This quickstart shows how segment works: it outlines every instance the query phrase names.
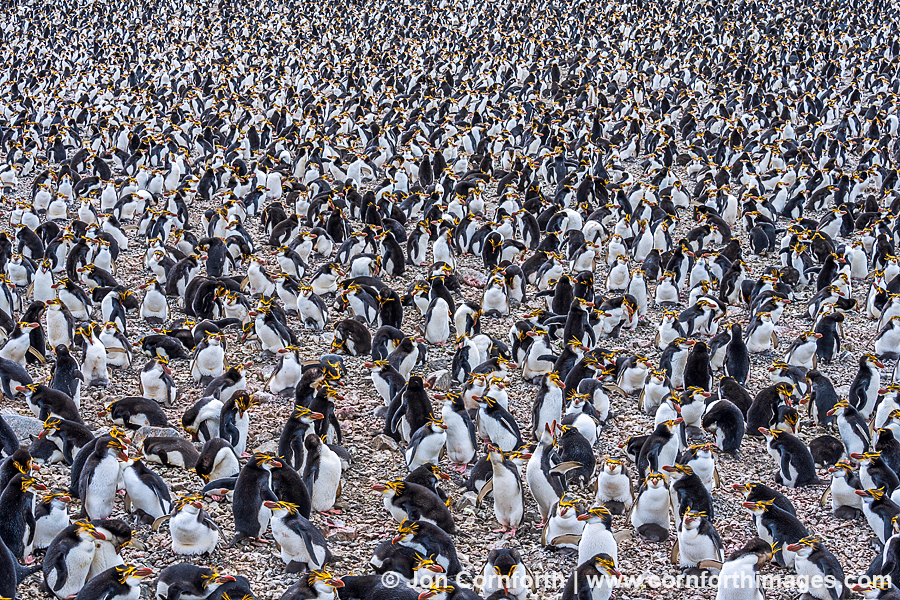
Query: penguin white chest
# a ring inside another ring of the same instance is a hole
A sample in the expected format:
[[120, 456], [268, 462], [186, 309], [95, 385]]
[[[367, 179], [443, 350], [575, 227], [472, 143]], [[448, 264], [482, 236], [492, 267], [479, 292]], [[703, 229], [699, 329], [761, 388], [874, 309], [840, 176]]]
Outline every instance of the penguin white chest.
[[117, 458], [111, 454], [102, 459], [91, 474], [85, 494], [84, 504], [86, 512], [91, 519], [105, 519], [112, 513], [119, 476], [119, 464]]
[[[84, 585], [95, 553], [95, 548], [93, 539], [81, 542], [66, 554], [65, 559], [67, 570], [67, 578], [61, 589], [55, 592], [56, 596], [65, 598], [77, 594]], [[53, 590], [58, 582], [59, 570], [52, 569], [47, 572], [47, 582]]]
[[509, 527], [517, 527], [521, 522], [524, 511], [521, 484], [514, 474], [505, 468], [495, 469], [493, 479], [494, 510], [496, 518], [501, 525]]
[[312, 486], [311, 495], [312, 510], [319, 512], [331, 509], [334, 504], [342, 472], [341, 459], [332, 451], [323, 444], [320, 456], [319, 469], [318, 474]]
[[582, 533], [582, 537], [578, 549], [578, 558], [577, 563], [579, 566], [599, 553], [604, 553], [612, 557], [614, 564], [618, 564], [618, 552], [616, 539], [610, 531], [601, 523], [591, 523], [586, 525]]
[[681, 567], [688, 567], [697, 565], [701, 560], [708, 559], [720, 559], [719, 554], [711, 538], [700, 534], [698, 528], [692, 528], [682, 527], [678, 534], [679, 550], [679, 558]]
[[172, 538], [172, 548], [175, 553], [191, 555], [212, 552], [218, 540], [218, 532], [197, 520], [197, 513], [182, 510], [170, 519], [170, 530]]

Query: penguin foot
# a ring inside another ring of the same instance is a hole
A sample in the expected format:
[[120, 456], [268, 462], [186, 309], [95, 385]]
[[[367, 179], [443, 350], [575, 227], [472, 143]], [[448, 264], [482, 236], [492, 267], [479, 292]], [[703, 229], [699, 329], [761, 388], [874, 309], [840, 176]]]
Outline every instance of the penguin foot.
[[254, 545], [265, 546], [271, 544], [271, 541], [265, 539], [261, 536], [257, 538], [249, 538]]

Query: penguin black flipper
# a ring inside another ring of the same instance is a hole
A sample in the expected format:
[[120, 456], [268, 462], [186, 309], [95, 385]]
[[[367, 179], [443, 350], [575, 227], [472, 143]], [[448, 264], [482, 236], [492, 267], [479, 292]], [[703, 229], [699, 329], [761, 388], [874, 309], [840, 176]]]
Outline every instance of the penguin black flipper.
[[[43, 564], [43, 570], [47, 575], [55, 570], [57, 574], [56, 582], [52, 590], [55, 593], [63, 588], [68, 578], [68, 570], [66, 560], [66, 555], [61, 552], [55, 552], [50, 556], [45, 556]], [[49, 571], [47, 567], [49, 561]], [[45, 585], [46, 583], [46, 575], [45, 576]]]
[[0, 414], [0, 457], [10, 456], [13, 453], [20, 448], [18, 439], [15, 433], [9, 425]]

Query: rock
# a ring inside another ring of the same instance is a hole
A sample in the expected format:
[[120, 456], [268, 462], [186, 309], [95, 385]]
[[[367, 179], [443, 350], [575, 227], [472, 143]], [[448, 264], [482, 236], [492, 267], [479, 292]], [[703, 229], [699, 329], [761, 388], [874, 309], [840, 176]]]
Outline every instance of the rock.
[[426, 377], [426, 381], [430, 386], [432, 390], [439, 391], [448, 391], [450, 388], [450, 382], [451, 374], [449, 370], [445, 369], [442, 369], [431, 373]]
[[178, 431], [172, 428], [157, 427], [147, 426], [143, 426], [132, 436], [133, 445], [138, 446], [148, 437], [182, 437]]
[[372, 448], [377, 451], [389, 450], [392, 451], [398, 451], [399, 447], [393, 439], [384, 434], [379, 434], [372, 442]]
[[272, 455], [277, 454], [278, 446], [278, 442], [275, 440], [270, 440], [259, 445], [254, 450], [259, 453], [268, 454]]
[[474, 508], [476, 503], [477, 498], [477, 494], [473, 491], [469, 491], [464, 494], [456, 501], [455, 508], [458, 511], [462, 511], [470, 508]]
[[487, 278], [484, 273], [468, 267], [458, 267], [457, 271], [459, 278], [468, 286], [479, 288], [483, 288], [487, 282]]
[[37, 437], [43, 430], [43, 423], [37, 418], [15, 414], [11, 415], [4, 415], [3, 418], [16, 435], [21, 445], [29, 446], [31, 442], [32, 436]]

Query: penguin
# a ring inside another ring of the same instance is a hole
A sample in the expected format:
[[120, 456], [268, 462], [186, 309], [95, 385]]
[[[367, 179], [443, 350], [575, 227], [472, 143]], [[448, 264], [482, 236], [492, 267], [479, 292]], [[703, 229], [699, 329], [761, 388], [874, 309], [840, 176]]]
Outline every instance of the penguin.
[[404, 453], [409, 470], [411, 471], [426, 463], [437, 464], [447, 442], [447, 426], [442, 420], [433, 420], [428, 422], [411, 435], [409, 444]]
[[579, 566], [570, 576], [562, 593], [561, 600], [578, 600], [582, 598], [594, 600], [607, 600], [611, 597], [612, 592], [622, 575], [616, 568], [612, 558], [608, 555], [600, 553], [592, 557]]
[[724, 547], [720, 536], [715, 528], [702, 512], [692, 509], [685, 510], [678, 528], [677, 539], [670, 554], [671, 562], [675, 563], [677, 561], [681, 569], [688, 575], [696, 573], [698, 566], [702, 561], [710, 560], [722, 563]]
[[836, 419], [834, 413], [828, 414], [834, 409], [838, 402], [838, 397], [833, 384], [829, 378], [817, 370], [809, 370], [806, 375], [806, 379], [810, 387], [809, 400], [809, 409], [811, 413], [814, 405], [816, 410], [813, 415], [817, 423], [821, 425], [826, 425], [833, 424]]
[[583, 486], [587, 486], [593, 477], [596, 466], [596, 462], [591, 444], [579, 431], [576, 427], [565, 425], [559, 425], [560, 434], [557, 441], [560, 449], [560, 456], [566, 465], [575, 466], [566, 472], [567, 479], [570, 483], [574, 482]]
[[808, 445], [817, 469], [826, 468], [835, 464], [843, 458], [845, 450], [842, 441], [830, 435], [821, 435], [810, 441]]
[[537, 503], [541, 518], [540, 527], [544, 527], [550, 516], [552, 507], [558, 504], [565, 492], [566, 486], [565, 477], [557, 469], [562, 461], [556, 450], [556, 439], [553, 433], [557, 425], [555, 421], [545, 426], [537, 445], [531, 455], [526, 472], [526, 479], [529, 490]]
[[489, 458], [493, 473], [491, 480], [483, 486], [476, 501], [477, 506], [488, 492], [492, 492], [494, 501], [494, 514], [501, 527], [497, 532], [504, 533], [509, 532], [510, 537], [514, 537], [516, 531], [523, 521], [524, 515], [524, 489], [519, 472], [514, 463], [496, 448], [491, 448]]
[[146, 398], [134, 396], [122, 398], [111, 403], [106, 408], [105, 413], [97, 416], [106, 416], [115, 424], [135, 431], [144, 426], [157, 427], [170, 427], [165, 413], [157, 403]]
[[434, 561], [443, 568], [448, 577], [454, 577], [462, 571], [453, 541], [449, 534], [434, 524], [424, 521], [412, 521], [407, 520], [399, 524], [397, 533], [391, 543], [413, 548], [420, 551], [423, 556], [433, 557]]
[[801, 487], [811, 485], [819, 485], [823, 483], [818, 477], [812, 457], [807, 447], [800, 439], [789, 433], [776, 429], [759, 428], [760, 433], [766, 438], [767, 450], [776, 462], [778, 468], [775, 474], [776, 483], [790, 487]]
[[890, 499], [889, 495], [879, 489], [862, 489], [855, 492], [862, 500], [862, 510], [870, 527], [882, 545], [890, 538], [893, 532], [892, 521], [900, 512], [900, 507]]
[[690, 466], [682, 464], [664, 465], [663, 470], [670, 474], [669, 490], [672, 497], [672, 506], [676, 524], [680, 526], [687, 511], [694, 510], [703, 514], [710, 522], [714, 522], [714, 512], [712, 498], [709, 491], [703, 482]]
[[175, 467], [193, 471], [200, 456], [193, 444], [189, 441], [182, 438], [158, 437], [145, 437], [140, 448], [144, 457], [149, 462], [161, 464], [167, 467]]
[[0, 539], [9, 551], [19, 560], [30, 559], [35, 531], [35, 520], [32, 508], [34, 491], [46, 491], [46, 486], [37, 482], [34, 478], [23, 473], [19, 473], [12, 478], [0, 494], [0, 514], [4, 515], [0, 523]]
[[678, 437], [674, 433], [674, 428], [684, 422], [680, 417], [673, 420], [668, 420], [658, 424], [651, 435], [642, 446], [636, 464], [642, 481], [646, 480], [648, 470], [659, 474], [663, 466], [675, 464], [680, 442]]
[[206, 441], [195, 463], [194, 472], [206, 483], [224, 478], [237, 477], [240, 470], [240, 466], [237, 454], [228, 442], [218, 437]]
[[241, 470], [235, 485], [233, 500], [233, 512], [236, 534], [228, 546], [233, 546], [244, 538], [255, 538], [261, 541], [268, 525], [271, 514], [271, 510], [265, 507], [263, 503], [267, 501], [277, 502], [278, 500], [271, 488], [271, 469], [281, 466], [281, 462], [270, 456], [258, 453], [253, 455]]
[[240, 390], [224, 403], [222, 407], [219, 420], [221, 437], [230, 443], [238, 455], [244, 454], [246, 448], [249, 423], [249, 409], [258, 404], [257, 400], [244, 390]]
[[192, 555], [211, 554], [215, 548], [223, 534], [218, 526], [204, 509], [199, 496], [188, 496], [181, 498], [173, 504], [171, 513], [156, 519], [152, 525], [153, 531], [157, 531], [164, 521], [168, 521], [172, 543], [172, 552], [181, 555]]
[[221, 334], [212, 334], [198, 344], [194, 351], [190, 372], [195, 382], [206, 387], [214, 378], [221, 376], [225, 371], [225, 350], [223, 344], [223, 338]]
[[633, 502], [633, 485], [626, 466], [622, 460], [606, 457], [603, 461], [597, 480], [595, 502], [600, 504], [612, 514], [618, 515], [625, 514], [630, 508]]
[[46, 549], [51, 543], [64, 529], [70, 525], [68, 505], [72, 498], [62, 493], [54, 492], [43, 495], [34, 507], [35, 529], [33, 541], [33, 549], [38, 550]]
[[618, 541], [628, 536], [627, 532], [612, 533], [612, 515], [604, 506], [594, 506], [587, 510], [584, 514], [578, 515], [577, 520], [585, 524], [578, 545], [578, 555], [576, 563], [580, 566], [597, 554], [602, 553], [609, 555], [613, 560], [614, 564], [618, 564]]
[[299, 572], [318, 571], [322, 569], [324, 565], [332, 560], [332, 556], [327, 546], [326, 539], [314, 525], [300, 514], [297, 505], [281, 501], [277, 502], [267, 501], [263, 505], [272, 511], [271, 525], [273, 538], [280, 551], [282, 559], [287, 566], [286, 570], [290, 573]]
[[737, 456], [746, 430], [744, 416], [739, 408], [728, 399], [721, 398], [713, 401], [706, 406], [701, 421], [701, 425], [704, 430], [714, 435], [716, 447], [720, 450]]
[[871, 443], [868, 427], [866, 421], [857, 410], [846, 401], [842, 400], [836, 403], [832, 409], [827, 412], [828, 416], [835, 416], [837, 424], [847, 455], [868, 453]]
[[532, 411], [532, 434], [534, 438], [539, 439], [547, 427], [562, 420], [564, 404], [564, 385], [555, 371], [542, 375], [540, 388], [533, 402]]
[[51, 416], [84, 425], [78, 408], [70, 397], [63, 392], [58, 391], [41, 384], [28, 383], [30, 384], [17, 386], [15, 390], [23, 395], [26, 403], [38, 419], [45, 421]]
[[864, 420], [869, 420], [874, 410], [881, 385], [880, 369], [885, 367], [878, 358], [871, 354], [865, 354], [859, 360], [858, 369], [849, 391], [849, 401], [852, 407], [856, 409]]
[[723, 364], [724, 371], [726, 376], [731, 377], [741, 385], [746, 385], [750, 372], [750, 358], [748, 349], [744, 340], [740, 324], [735, 323], [730, 327], [731, 338], [725, 349], [725, 356]]
[[516, 420], [493, 396], [483, 395], [480, 399], [477, 426], [477, 430], [481, 436], [489, 440], [503, 452], [509, 452], [520, 449], [524, 443]]
[[637, 493], [629, 515], [629, 519], [632, 525], [641, 537], [649, 541], [658, 542], [665, 541], [669, 535], [669, 518], [670, 494], [667, 481], [664, 474], [651, 469]]
[[879, 489], [889, 495], [893, 495], [900, 485], [900, 480], [896, 475], [884, 461], [878, 452], [871, 452], [863, 454], [851, 454], [850, 457], [859, 463], [859, 477], [863, 489]]
[[698, 566], [703, 567], [710, 566], [720, 568], [717, 591], [715, 600], [765, 600], [766, 595], [758, 576], [760, 569], [772, 559], [772, 547], [766, 540], [756, 537], [746, 542], [742, 548], [731, 553], [723, 564], [715, 562], [711, 565], [706, 561], [702, 561]]
[[68, 347], [74, 339], [75, 322], [75, 318], [67, 306], [59, 298], [54, 298], [46, 302], [47, 309], [45, 313], [45, 318], [47, 329], [47, 340], [51, 347], [58, 348], [61, 346]]
[[182, 417], [182, 425], [187, 432], [191, 434], [193, 440], [203, 442], [219, 437], [220, 431], [220, 420], [223, 403], [215, 398], [207, 397], [201, 399], [185, 411]]
[[831, 495], [831, 504], [832, 514], [839, 519], [850, 520], [857, 518], [862, 512], [862, 500], [855, 492], [862, 489], [862, 485], [851, 464], [846, 460], [841, 460], [828, 469], [831, 474], [830, 484], [820, 499], [820, 506], [824, 506], [829, 494]]
[[448, 498], [446, 493], [438, 484], [440, 479], [449, 480], [450, 476], [442, 472], [437, 465], [430, 463], [426, 463], [413, 470], [403, 481], [407, 483], [414, 483], [425, 487], [435, 493], [446, 505]]
[[139, 374], [140, 388], [142, 396], [167, 406], [171, 407], [179, 395], [167, 358], [160, 354], [146, 363]]
[[95, 552], [95, 540], [106, 541], [106, 536], [87, 521], [77, 521], [62, 531], [49, 545], [42, 564], [45, 591], [60, 600], [66, 600], [77, 595], [85, 584]]
[[372, 489], [382, 494], [384, 507], [399, 524], [406, 520], [422, 521], [436, 525], [450, 535], [455, 535], [456, 529], [451, 513], [447, 507], [434, 492], [418, 484], [397, 480], [374, 485]]
[[168, 321], [170, 315], [165, 291], [162, 285], [157, 278], [154, 277], [137, 287], [145, 292], [140, 307], [139, 313], [142, 319], [152, 325], [157, 325], [162, 324]]
[[82, 327], [76, 330], [76, 334], [81, 334], [84, 344], [81, 365], [82, 374], [87, 385], [94, 387], [107, 387], [110, 383], [106, 348], [99, 338], [98, 333], [100, 326], [95, 322], [86, 327]]
[[155, 600], [201, 600], [207, 598], [220, 586], [235, 580], [233, 576], [220, 575], [210, 568], [206, 567], [200, 567], [186, 563], [178, 563], [167, 567], [161, 570], [156, 581]]
[[303, 476], [304, 483], [309, 492], [312, 508], [315, 512], [323, 512], [330, 511], [334, 505], [336, 497], [340, 495], [341, 485], [342, 466], [340, 457], [315, 434], [311, 433], [306, 438], [304, 442], [306, 455]]
[[83, 503], [82, 508], [82, 515], [86, 515], [92, 520], [108, 518], [112, 512], [120, 475], [120, 462], [128, 459], [113, 443], [98, 443], [88, 457], [79, 475], [78, 486]]
[[795, 516], [797, 514], [795, 508], [788, 498], [779, 492], [759, 482], [751, 482], [743, 484], [733, 484], [732, 489], [743, 494], [745, 501], [752, 502], [763, 501], [770, 502], [779, 508]]
[[490, 549], [480, 574], [482, 583], [479, 590], [485, 598], [498, 597], [497, 594], [501, 594], [511, 600], [524, 600], [534, 591], [533, 578], [529, 569], [524, 563], [520, 552], [516, 549], [504, 548]]
[[436, 395], [436, 398], [443, 401], [441, 419], [446, 427], [446, 451], [455, 468], [461, 473], [465, 473], [468, 464], [475, 461], [477, 454], [477, 444], [475, 427], [465, 407], [460, 394], [449, 393], [442, 396]]
[[776, 506], [771, 501], [743, 502], [742, 506], [750, 512], [758, 535], [772, 545], [774, 552], [774, 559], [779, 566], [786, 567], [793, 567], [795, 555], [793, 551], [788, 550], [788, 546], [795, 543], [809, 535], [805, 526], [796, 517]]
[[[413, 600], [417, 593], [411, 590], [409, 595], [405, 595], [397, 588], [389, 588], [383, 584], [377, 576], [350, 577], [342, 579], [337, 578], [327, 571], [317, 570], [301, 576], [299, 580], [287, 589], [282, 597], [282, 600], [304, 600], [308, 599], [331, 600], [336, 599], [336, 591], [344, 591], [346, 581], [356, 580], [358, 587], [348, 589], [354, 596], [347, 597], [357, 597], [361, 594], [376, 594], [371, 596], [365, 596], [366, 600], [385, 600], [395, 594], [398, 600]], [[386, 590], [389, 595], [376, 595]]]

